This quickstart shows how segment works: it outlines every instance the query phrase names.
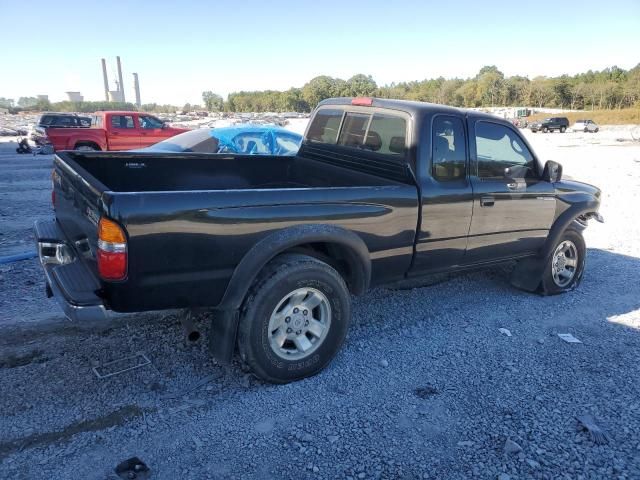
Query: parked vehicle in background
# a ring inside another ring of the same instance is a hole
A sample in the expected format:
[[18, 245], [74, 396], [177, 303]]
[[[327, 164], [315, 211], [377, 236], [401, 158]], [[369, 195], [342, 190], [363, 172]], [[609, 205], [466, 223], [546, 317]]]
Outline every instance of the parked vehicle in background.
[[247, 124], [211, 129], [198, 129], [180, 134], [146, 148], [138, 150], [141, 152], [212, 153], [230, 153], [254, 155], [296, 155], [304, 136], [280, 127], [272, 126]]
[[579, 284], [584, 272], [586, 249], [582, 233], [591, 217], [599, 220], [600, 190], [593, 186], [562, 178], [562, 167], [554, 161], [541, 162], [518, 130], [509, 122], [491, 115], [426, 103], [365, 98], [339, 98], [322, 101], [314, 112], [298, 155], [290, 156], [145, 152], [98, 153], [86, 152], [61, 152], [54, 157], [53, 196], [56, 220], [36, 223], [35, 234], [50, 296], [55, 295], [71, 319], [105, 318], [107, 311], [125, 312], [212, 307], [210, 350], [218, 361], [229, 362], [237, 347], [242, 362], [260, 378], [280, 384], [312, 375], [323, 369], [340, 349], [347, 333], [351, 315], [351, 296], [365, 293], [370, 287], [428, 274], [457, 271], [516, 261], [511, 282], [519, 288], [551, 295], [571, 290]]
[[593, 121], [589, 119], [583, 120], [576, 120], [576, 123], [571, 127], [574, 132], [582, 132], [589, 133], [587, 132], [595, 133], [599, 131], [598, 125]]
[[91, 117], [87, 116], [82, 116], [71, 113], [66, 113], [48, 112], [41, 115], [32, 129], [30, 139], [39, 146], [43, 146], [48, 144], [47, 130], [51, 128], [90, 128], [91, 124]]
[[555, 130], [564, 133], [569, 126], [569, 120], [565, 117], [550, 117], [552, 118], [547, 118], [541, 121], [531, 123], [530, 128], [533, 133], [540, 131], [544, 133], [550, 132]]
[[189, 130], [171, 127], [154, 116], [146, 113], [126, 111], [105, 111], [96, 113], [92, 116], [90, 128], [63, 128], [51, 127], [47, 128], [45, 138], [41, 140], [47, 144], [51, 144], [55, 151], [68, 150], [94, 150], [111, 151], [136, 149], [148, 146]]

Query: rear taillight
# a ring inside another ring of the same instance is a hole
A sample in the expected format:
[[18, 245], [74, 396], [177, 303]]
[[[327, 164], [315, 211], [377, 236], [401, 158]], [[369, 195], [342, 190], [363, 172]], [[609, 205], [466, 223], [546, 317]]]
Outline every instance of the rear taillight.
[[103, 280], [122, 280], [126, 278], [127, 272], [127, 243], [126, 236], [123, 229], [115, 222], [104, 217], [100, 219], [98, 227], [98, 248], [96, 257], [99, 275]]

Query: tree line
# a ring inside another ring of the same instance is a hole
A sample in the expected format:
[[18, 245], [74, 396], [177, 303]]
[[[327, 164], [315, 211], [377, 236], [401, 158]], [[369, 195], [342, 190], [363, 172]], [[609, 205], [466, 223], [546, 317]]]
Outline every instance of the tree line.
[[232, 92], [223, 106], [224, 111], [238, 112], [291, 111], [308, 112], [321, 100], [332, 97], [349, 96], [370, 96], [431, 102], [461, 107], [517, 106], [548, 107], [571, 109], [617, 109], [640, 106], [640, 64], [628, 71], [615, 66], [599, 71], [591, 71], [571, 76], [539, 77], [532, 79], [522, 76], [507, 77], [495, 66], [484, 66], [474, 78], [462, 79], [458, 78], [446, 79], [442, 77], [420, 81], [393, 83], [389, 85], [378, 86], [371, 76], [359, 74], [347, 80], [325, 76], [316, 77], [300, 88], [293, 88], [286, 91]]
[[[320, 101], [331, 97], [354, 96], [370, 96], [431, 102], [461, 107], [513, 106], [550, 107], [572, 109], [619, 109], [640, 106], [640, 63], [632, 69], [626, 70], [615, 66], [598, 71], [591, 71], [571, 76], [546, 77], [540, 76], [532, 79], [522, 76], [506, 76], [495, 66], [484, 66], [474, 78], [463, 79], [459, 78], [447, 79], [443, 77], [418, 81], [393, 83], [379, 87], [370, 75], [358, 74], [346, 80], [323, 75], [312, 79], [300, 88], [291, 88], [285, 91], [268, 90], [260, 91], [242, 91], [230, 93], [226, 100], [210, 90], [202, 93], [203, 106], [186, 104], [182, 108], [172, 105], [144, 104], [140, 110], [158, 113], [205, 110], [213, 112], [310, 112]], [[21, 97], [17, 102], [0, 96], [0, 106], [14, 110], [45, 110], [87, 112], [110, 109], [135, 110], [135, 105], [128, 103], [96, 102], [71, 102], [67, 101], [54, 103], [34, 97]]]

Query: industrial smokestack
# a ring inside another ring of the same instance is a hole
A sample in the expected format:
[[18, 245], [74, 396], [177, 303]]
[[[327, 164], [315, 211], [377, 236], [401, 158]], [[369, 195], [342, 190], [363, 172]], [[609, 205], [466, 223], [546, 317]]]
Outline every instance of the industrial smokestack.
[[138, 75], [137, 73], [133, 73], [134, 80], [135, 100], [137, 106], [140, 107], [141, 105], [140, 93], [140, 89]]
[[103, 78], [104, 83], [105, 101], [109, 102], [109, 89], [107, 73], [106, 62], [104, 58], [101, 59], [102, 64]]
[[119, 83], [118, 88], [121, 93], [122, 102], [125, 102], [125, 98], [123, 82], [121, 65], [120, 58], [119, 56], [116, 57], [117, 63], [117, 67]]

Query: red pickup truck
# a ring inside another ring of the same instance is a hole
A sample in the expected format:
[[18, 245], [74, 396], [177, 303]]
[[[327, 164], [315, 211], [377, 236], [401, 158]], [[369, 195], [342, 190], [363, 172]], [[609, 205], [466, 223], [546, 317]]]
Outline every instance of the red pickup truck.
[[47, 128], [45, 142], [51, 144], [55, 151], [66, 150], [97, 150], [108, 151], [137, 149], [152, 145], [165, 139], [187, 131], [186, 129], [174, 128], [169, 126], [159, 119], [149, 114], [145, 113], [126, 111], [104, 111], [93, 114], [91, 128]]

